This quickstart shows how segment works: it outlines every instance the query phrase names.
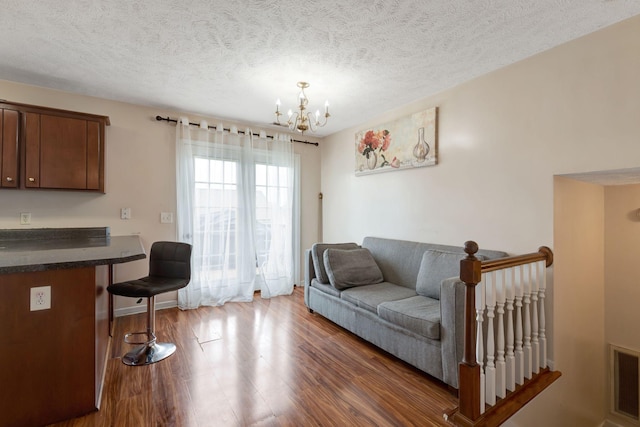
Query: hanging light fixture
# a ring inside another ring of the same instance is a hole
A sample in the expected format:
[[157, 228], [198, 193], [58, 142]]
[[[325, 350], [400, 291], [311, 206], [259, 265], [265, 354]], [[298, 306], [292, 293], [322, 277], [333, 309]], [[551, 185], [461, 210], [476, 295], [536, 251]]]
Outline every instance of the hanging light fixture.
[[[305, 131], [310, 130], [314, 133], [317, 128], [325, 126], [330, 116], [328, 109], [329, 105], [328, 101], [325, 102], [324, 121], [321, 122], [320, 115], [320, 111], [317, 109], [314, 116], [311, 112], [307, 112], [307, 106], [309, 101], [303, 89], [309, 88], [309, 83], [300, 81], [296, 84], [300, 88], [300, 92], [298, 96], [298, 102], [297, 111], [293, 112], [290, 108], [288, 111], [288, 121], [286, 123], [290, 130], [296, 130], [304, 134]], [[275, 113], [276, 119], [274, 124], [281, 125], [285, 125], [280, 122], [280, 117], [282, 114], [280, 111], [280, 98], [276, 102], [276, 109]]]

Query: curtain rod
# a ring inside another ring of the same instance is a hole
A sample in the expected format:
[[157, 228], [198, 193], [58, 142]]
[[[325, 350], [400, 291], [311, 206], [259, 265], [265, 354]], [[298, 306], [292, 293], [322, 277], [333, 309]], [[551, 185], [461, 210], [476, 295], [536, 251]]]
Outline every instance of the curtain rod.
[[[158, 115], [155, 117], [157, 121], [165, 121], [174, 123], [178, 123], [178, 119], [172, 119], [168, 116], [165, 118]], [[292, 139], [292, 142], [296, 142], [301, 143], [313, 145], [317, 147], [319, 144], [318, 142], [314, 142]], [[200, 126], [200, 124], [196, 123], [189, 122], [190, 125], [196, 126]], [[238, 130], [238, 133], [245, 134], [245, 132], [241, 130]], [[209, 130], [215, 128], [215, 126], [208, 126]], [[268, 135], [265, 137], [273, 139], [273, 136]], [[224, 128], [225, 131], [230, 131], [230, 129]], [[253, 136], [260, 136], [254, 133]]]

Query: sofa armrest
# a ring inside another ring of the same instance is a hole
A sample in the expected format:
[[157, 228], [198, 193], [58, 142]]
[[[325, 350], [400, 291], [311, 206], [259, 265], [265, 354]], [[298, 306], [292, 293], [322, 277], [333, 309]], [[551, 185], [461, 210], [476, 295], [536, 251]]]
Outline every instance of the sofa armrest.
[[464, 352], [464, 322], [465, 300], [465, 284], [457, 277], [453, 277], [442, 281], [441, 286], [440, 304], [441, 312], [441, 345], [444, 381], [458, 389], [458, 380], [459, 364], [462, 360]]
[[306, 306], [309, 307], [308, 300], [309, 289], [311, 284], [311, 280], [316, 277], [311, 250], [312, 249], [306, 249], [304, 257], [304, 266], [305, 270], [304, 275], [304, 301]]

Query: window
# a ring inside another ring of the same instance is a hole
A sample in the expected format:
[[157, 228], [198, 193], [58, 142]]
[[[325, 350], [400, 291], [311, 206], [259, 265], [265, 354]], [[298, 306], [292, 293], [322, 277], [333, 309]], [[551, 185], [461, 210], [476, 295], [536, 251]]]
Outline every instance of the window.
[[[195, 196], [196, 228], [194, 232], [194, 245], [209, 245], [207, 258], [202, 260], [202, 264], [214, 275], [225, 268], [234, 269], [236, 265], [238, 202], [238, 162], [230, 160], [219, 160], [200, 157], [195, 157]], [[289, 195], [289, 182], [292, 178], [290, 168], [256, 162], [253, 187], [255, 188], [255, 210], [254, 217], [256, 260], [257, 267], [262, 265], [268, 258], [273, 226], [279, 226], [272, 223], [273, 211], [286, 209], [293, 195]]]
[[201, 305], [219, 305], [229, 301], [251, 301], [255, 290], [261, 290], [264, 299], [290, 293], [298, 274], [299, 254], [299, 222], [297, 216], [299, 159], [294, 155], [292, 145], [288, 137], [281, 135], [273, 139], [254, 137], [250, 131], [240, 134], [212, 131], [204, 127], [191, 131], [184, 118], [176, 131], [176, 162], [178, 211], [177, 230], [179, 239], [192, 244], [192, 267], [191, 284], [178, 292], [178, 303], [181, 308], [195, 308]]
[[194, 230], [194, 245], [208, 246], [206, 259], [202, 259], [202, 266], [210, 272], [220, 271], [226, 265], [230, 268], [235, 268], [236, 262], [236, 221], [238, 205], [237, 176], [237, 164], [233, 161], [219, 160], [195, 157], [195, 197], [194, 204], [196, 219], [196, 226]]

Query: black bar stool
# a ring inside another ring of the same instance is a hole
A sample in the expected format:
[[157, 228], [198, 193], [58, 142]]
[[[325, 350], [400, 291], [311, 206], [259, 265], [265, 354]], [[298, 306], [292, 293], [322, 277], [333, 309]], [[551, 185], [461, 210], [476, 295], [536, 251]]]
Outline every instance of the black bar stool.
[[[126, 334], [123, 342], [130, 344], [141, 345], [123, 356], [122, 362], [129, 366], [147, 365], [157, 362], [170, 356], [175, 352], [176, 346], [172, 343], [156, 343], [155, 328], [155, 295], [183, 288], [189, 283], [191, 274], [190, 262], [192, 245], [186, 243], [161, 241], [153, 243], [150, 253], [149, 268], [149, 275], [140, 279], [110, 284], [107, 289], [111, 299], [116, 295], [137, 298], [147, 298], [147, 332], [137, 332]], [[143, 335], [145, 340], [135, 339]]]

